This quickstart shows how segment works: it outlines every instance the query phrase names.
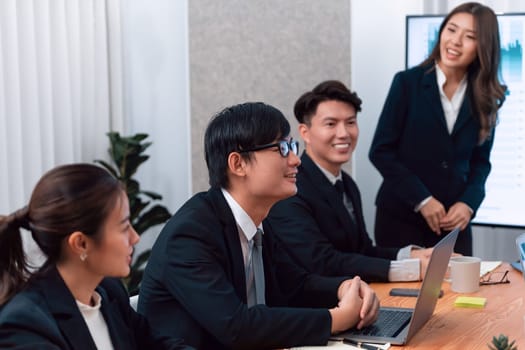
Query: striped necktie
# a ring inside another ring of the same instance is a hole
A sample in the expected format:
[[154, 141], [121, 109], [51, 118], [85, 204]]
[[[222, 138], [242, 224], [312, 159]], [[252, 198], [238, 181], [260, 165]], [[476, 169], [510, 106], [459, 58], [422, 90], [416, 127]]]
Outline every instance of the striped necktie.
[[337, 180], [334, 185], [334, 186], [340, 197], [350, 217], [351, 224], [352, 226], [351, 228], [352, 232], [357, 232], [357, 223], [356, 219], [355, 212], [352, 201], [351, 201], [349, 196], [345, 196], [345, 192], [344, 185], [342, 180]]

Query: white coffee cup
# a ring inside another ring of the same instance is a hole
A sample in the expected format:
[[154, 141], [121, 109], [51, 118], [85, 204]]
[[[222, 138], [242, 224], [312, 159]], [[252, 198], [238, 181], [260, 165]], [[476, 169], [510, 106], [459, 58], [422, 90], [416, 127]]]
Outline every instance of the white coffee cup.
[[452, 291], [460, 293], [471, 293], [479, 290], [481, 259], [476, 257], [466, 256], [459, 256], [450, 258], [450, 267], [451, 289]]

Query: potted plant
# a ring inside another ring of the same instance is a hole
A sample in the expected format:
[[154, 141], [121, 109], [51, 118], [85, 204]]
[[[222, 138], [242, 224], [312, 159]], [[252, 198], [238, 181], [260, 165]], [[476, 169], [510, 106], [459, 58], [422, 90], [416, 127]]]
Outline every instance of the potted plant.
[[[113, 164], [109, 164], [103, 160], [95, 160], [122, 182], [128, 195], [130, 206], [130, 222], [140, 236], [147, 230], [152, 227], [166, 222], [171, 216], [170, 212], [163, 206], [158, 204], [153, 204], [153, 202], [161, 200], [162, 196], [156, 192], [142, 190], [138, 181], [133, 177], [136, 173], [139, 166], [150, 158], [143, 153], [151, 144], [151, 142], [142, 142], [149, 136], [141, 132], [131, 136], [123, 137], [117, 132], [109, 132], [108, 135], [110, 142], [109, 154]], [[151, 249], [147, 249], [134, 259], [129, 276], [123, 279], [130, 295], [138, 294], [140, 283], [142, 279], [145, 264], [150, 256]]]
[[494, 350], [517, 350], [517, 346], [514, 346], [515, 341], [512, 341], [509, 345], [509, 341], [507, 336], [502, 334], [501, 333], [498, 337], [494, 336], [491, 344], [488, 344], [489, 349]]

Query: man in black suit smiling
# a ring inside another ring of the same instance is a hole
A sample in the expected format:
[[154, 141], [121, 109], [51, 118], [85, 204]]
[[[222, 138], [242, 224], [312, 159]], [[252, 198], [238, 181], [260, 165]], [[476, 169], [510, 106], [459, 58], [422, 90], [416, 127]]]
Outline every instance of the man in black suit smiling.
[[342, 166], [349, 161], [356, 146], [359, 132], [357, 121], [357, 114], [361, 109], [361, 101], [358, 96], [339, 81], [325, 81], [301, 96], [294, 105], [294, 113], [299, 123], [299, 132], [305, 143], [305, 151], [301, 157], [301, 164], [297, 178], [297, 194], [276, 204], [271, 210], [268, 219], [275, 229], [278, 236], [284, 243], [289, 253], [298, 263], [309, 271], [326, 276], [359, 276], [367, 281], [417, 281], [423, 276], [431, 250], [409, 246], [404, 248], [387, 248], [374, 246], [366, 231], [362, 210], [360, 194], [356, 184], [350, 176], [342, 170]]

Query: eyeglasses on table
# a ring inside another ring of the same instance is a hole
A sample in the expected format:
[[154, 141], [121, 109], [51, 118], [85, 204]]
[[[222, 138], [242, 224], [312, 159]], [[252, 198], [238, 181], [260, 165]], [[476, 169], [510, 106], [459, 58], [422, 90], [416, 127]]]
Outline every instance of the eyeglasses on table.
[[505, 271], [500, 271], [490, 272], [480, 278], [480, 285], [491, 285], [502, 284], [506, 284], [510, 283], [508, 276], [509, 271], [507, 270]]

